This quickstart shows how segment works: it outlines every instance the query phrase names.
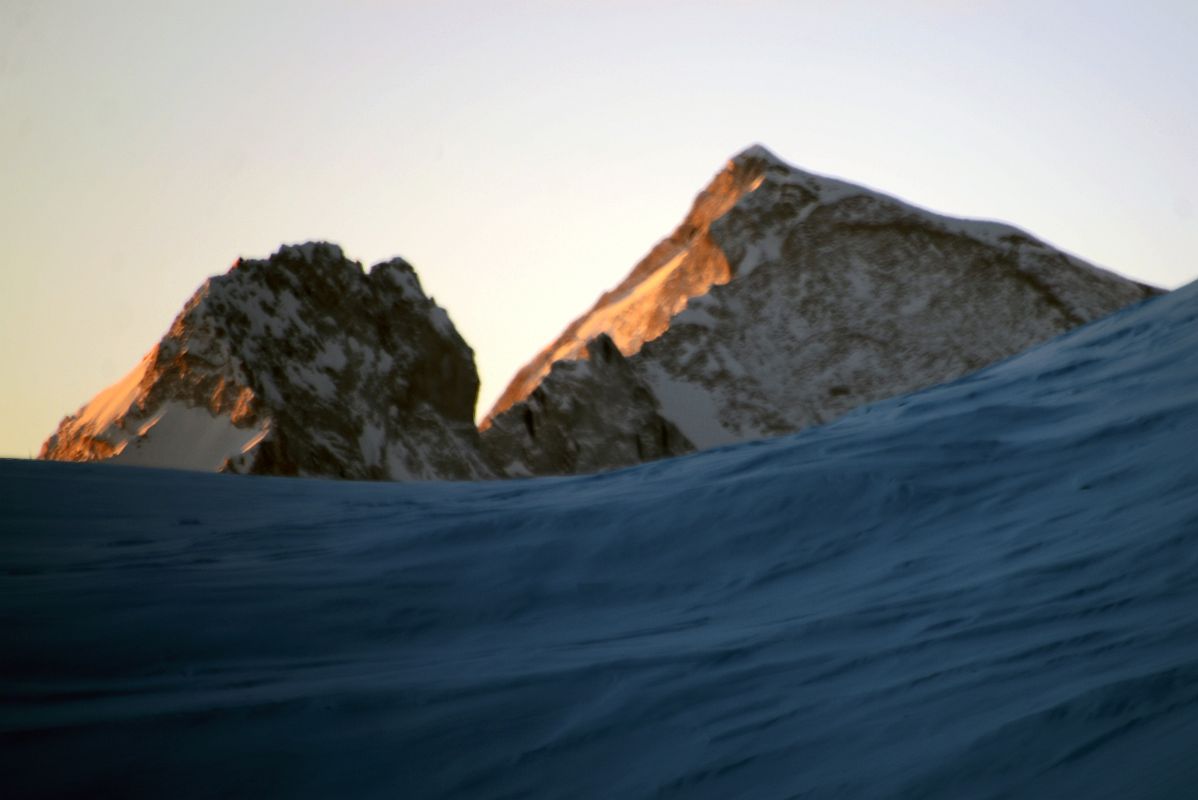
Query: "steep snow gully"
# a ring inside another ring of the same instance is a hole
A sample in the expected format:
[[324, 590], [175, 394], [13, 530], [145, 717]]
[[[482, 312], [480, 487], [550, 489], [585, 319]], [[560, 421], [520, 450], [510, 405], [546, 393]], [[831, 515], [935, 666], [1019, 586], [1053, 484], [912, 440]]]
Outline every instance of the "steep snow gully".
[[596, 476], [471, 484], [364, 484], [224, 476], [64, 463], [0, 463], [0, 613], [5, 633], [0, 669], [0, 768], [6, 796], [621, 797], [1193, 797], [1198, 776], [1198, 293], [1198, 283], [1123, 311], [957, 382], [861, 409], [827, 427]]

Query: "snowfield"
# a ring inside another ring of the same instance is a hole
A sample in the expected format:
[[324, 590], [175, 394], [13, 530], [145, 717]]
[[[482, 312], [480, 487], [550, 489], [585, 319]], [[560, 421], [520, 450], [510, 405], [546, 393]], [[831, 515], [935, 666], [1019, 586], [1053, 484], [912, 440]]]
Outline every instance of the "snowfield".
[[0, 768], [6, 797], [578, 797], [781, 798], [1194, 797], [1198, 771], [1198, 283], [1116, 314], [957, 382], [861, 409], [826, 427], [595, 476], [481, 483], [370, 484], [212, 475], [93, 464], [0, 462], [0, 618]]

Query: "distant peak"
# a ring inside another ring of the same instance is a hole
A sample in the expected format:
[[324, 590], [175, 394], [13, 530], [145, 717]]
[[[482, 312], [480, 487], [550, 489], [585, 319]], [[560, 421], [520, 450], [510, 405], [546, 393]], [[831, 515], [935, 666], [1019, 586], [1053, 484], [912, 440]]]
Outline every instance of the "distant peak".
[[388, 281], [401, 290], [405, 297], [422, 300], [426, 297], [413, 267], [403, 257], [396, 257], [374, 265], [368, 273], [372, 280], [382, 279]]
[[732, 158], [732, 163], [740, 165], [756, 162], [763, 162], [767, 164], [774, 164], [787, 166], [784, 162], [768, 149], [764, 146], [760, 144], [753, 144], [742, 151]]
[[415, 270], [407, 260], [399, 256], [395, 256], [385, 261], [377, 263], [370, 268], [370, 275], [392, 271], [407, 273], [414, 273]]
[[[228, 275], [241, 274], [241, 280], [263, 280], [267, 274], [289, 274], [288, 280], [304, 280], [306, 276], [329, 275], [342, 273], [353, 274], [363, 272], [360, 263], [348, 261], [339, 245], [322, 241], [311, 241], [303, 243], [282, 245], [267, 258], [252, 258], [238, 257]], [[222, 281], [225, 276], [216, 276], [208, 281]]]
[[341, 246], [327, 242], [315, 242], [311, 241], [302, 244], [286, 245], [281, 246], [275, 257], [300, 259], [307, 263], [312, 263], [317, 260], [326, 260], [339, 261], [345, 258]]

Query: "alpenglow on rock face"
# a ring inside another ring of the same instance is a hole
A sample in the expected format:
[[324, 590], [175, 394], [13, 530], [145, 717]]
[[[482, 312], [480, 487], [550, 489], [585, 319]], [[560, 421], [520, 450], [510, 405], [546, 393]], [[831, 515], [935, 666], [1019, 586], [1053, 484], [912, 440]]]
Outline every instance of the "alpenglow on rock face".
[[475, 478], [491, 476], [482, 459], [473, 416], [479, 383], [471, 350], [455, 330], [445, 311], [424, 295], [413, 268], [400, 258], [378, 264], [367, 273], [333, 244], [285, 246], [267, 260], [239, 260], [227, 274], [208, 279], [183, 308], [164, 337], [127, 376], [67, 418], [43, 446], [40, 458], [63, 460], [102, 460], [139, 465], [268, 474], [373, 479]]
[[[953, 379], [1158, 292], [1062, 253], [1022, 231], [1004, 224], [948, 218], [858, 186], [794, 169], [758, 145], [738, 154], [699, 196], [682, 224], [643, 259], [620, 285], [605, 295], [517, 374], [482, 424], [484, 448], [510, 471], [542, 474], [567, 471], [555, 454], [570, 452], [573, 462], [594, 469], [616, 467], [687, 450], [783, 434], [830, 421], [861, 405]], [[598, 389], [593, 382], [567, 379], [581, 369], [572, 362], [590, 358], [588, 342], [606, 335], [626, 358], [623, 370], [601, 370], [607, 381], [626, 384]], [[654, 452], [636, 449], [651, 413], [682, 434]], [[613, 394], [639, 397], [635, 411], [602, 405]], [[523, 441], [514, 449], [509, 442], [523, 429]]]

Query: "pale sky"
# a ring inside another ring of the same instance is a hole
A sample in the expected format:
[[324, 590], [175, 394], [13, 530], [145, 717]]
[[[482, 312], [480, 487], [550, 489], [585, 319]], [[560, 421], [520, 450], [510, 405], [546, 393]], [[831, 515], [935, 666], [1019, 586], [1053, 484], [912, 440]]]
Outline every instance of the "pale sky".
[[202, 281], [242, 256], [263, 258], [284, 243], [329, 239], [366, 265], [398, 254], [408, 259], [475, 351], [483, 385], [478, 411], [484, 412], [515, 370], [619, 279], [683, 217], [693, 197], [732, 154], [757, 141], [798, 167], [870, 186], [939, 212], [1007, 221], [1098, 265], [1171, 289], [1198, 277], [1198, 2], [998, 0], [654, 2], [381, 2], [224, 2], [0, 0], [0, 424], [0, 457], [33, 455], [59, 421], [135, 365]]

